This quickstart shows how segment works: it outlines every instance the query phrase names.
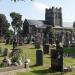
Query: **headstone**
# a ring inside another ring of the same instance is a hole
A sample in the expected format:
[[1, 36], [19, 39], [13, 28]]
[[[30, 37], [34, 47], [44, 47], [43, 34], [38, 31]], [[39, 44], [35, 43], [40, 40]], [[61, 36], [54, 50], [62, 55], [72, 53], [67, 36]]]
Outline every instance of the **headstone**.
[[22, 41], [19, 41], [19, 46], [22, 46]]
[[43, 50], [44, 54], [49, 54], [49, 44], [44, 44], [43, 46]]
[[6, 39], [6, 44], [9, 44], [9, 38]]
[[55, 71], [59, 71], [62, 72], [63, 70], [63, 48], [60, 47], [58, 50], [52, 49], [51, 52], [51, 70]]
[[64, 38], [64, 47], [68, 47], [70, 42], [69, 39], [69, 32], [66, 32]]
[[5, 48], [3, 54], [3, 56], [8, 56], [8, 50], [9, 49]]
[[41, 66], [39, 65], [43, 65], [43, 52], [41, 50], [37, 50], [36, 53], [36, 65]]
[[3, 56], [4, 54], [4, 50], [1, 46], [0, 48], [0, 56]]
[[10, 44], [14, 43], [13, 42], [13, 39], [10, 39]]
[[29, 63], [24, 63], [25, 68], [29, 68]]
[[29, 68], [30, 59], [26, 59], [24, 63], [25, 67], [25, 68]]
[[13, 44], [13, 49], [17, 47], [17, 41], [14, 37]]
[[35, 37], [35, 48], [40, 48], [41, 46], [41, 36], [39, 32]]
[[51, 38], [49, 38], [49, 44], [53, 45], [51, 44], [53, 44], [53, 39]]

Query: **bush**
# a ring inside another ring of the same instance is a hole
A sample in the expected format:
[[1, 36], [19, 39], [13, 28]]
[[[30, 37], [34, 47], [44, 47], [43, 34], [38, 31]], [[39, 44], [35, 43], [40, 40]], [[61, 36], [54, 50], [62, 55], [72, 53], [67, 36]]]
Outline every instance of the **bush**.
[[12, 62], [16, 62], [22, 58], [23, 50], [22, 51], [19, 47], [19, 49], [13, 49], [11, 53], [11, 54], [12, 60], [11, 58]]
[[64, 48], [64, 53], [67, 54], [75, 54], [75, 48], [71, 47], [70, 48], [66, 47], [68, 48]]

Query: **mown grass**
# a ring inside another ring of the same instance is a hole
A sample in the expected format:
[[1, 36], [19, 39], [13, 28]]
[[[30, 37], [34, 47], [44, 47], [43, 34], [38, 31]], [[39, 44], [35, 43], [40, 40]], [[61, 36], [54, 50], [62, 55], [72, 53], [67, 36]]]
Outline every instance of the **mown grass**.
[[[49, 69], [51, 65], [50, 66], [51, 63], [50, 54], [48, 55], [44, 55], [43, 58], [43, 64], [44, 62], [43, 66], [31, 66], [36, 64], [36, 50], [38, 49], [35, 49], [34, 45], [30, 44], [26, 44], [22, 46], [18, 46], [19, 49], [20, 47], [23, 51], [23, 55], [22, 53], [23, 57], [23, 60], [25, 60], [25, 58], [31, 59], [29, 60], [31, 61], [30, 64], [31, 71], [21, 72], [17, 72], [17, 74], [15, 75], [61, 75], [61, 73], [60, 72], [52, 73], [49, 72]], [[69, 57], [65, 57], [64, 60], [64, 65], [68, 66], [72, 66], [75, 65], [75, 58]], [[12, 48], [12, 45], [5, 45], [4, 43], [0, 43], [0, 47], [7, 48], [9, 49], [10, 52]], [[71, 49], [67, 48], [65, 48], [64, 51], [66, 53], [68, 53], [68, 49], [69, 50], [69, 54], [70, 53], [75, 53], [74, 49], [72, 47]], [[62, 74], [63, 75], [75, 75], [75, 72], [70, 72]], [[1, 56], [0, 58], [0, 62], [1, 62], [3, 58]], [[40, 50], [43, 50], [41, 47]], [[51, 49], [51, 48], [50, 47], [50, 49]], [[72, 51], [73, 51], [74, 52], [72, 52]]]
[[[44, 55], [44, 58], [43, 56], [44, 59], [43, 58], [44, 63], [44, 65], [42, 66], [37, 66], [39, 67], [33, 66], [35, 67], [31, 67], [30, 66], [31, 70], [30, 72], [21, 72], [19, 73], [18, 71], [17, 75], [60, 75], [62, 74], [60, 72], [52, 73], [49, 72], [49, 69], [51, 65], [49, 64], [51, 64], [50, 55]], [[31, 59], [31, 65], [37, 63], [35, 62], [36, 58], [35, 59], [36, 55], [35, 52], [36, 54], [36, 50], [33, 45], [28, 45], [25, 47], [27, 54], [28, 52], [28, 58]], [[64, 66], [71, 66], [75, 65], [75, 58], [69, 57], [65, 57], [63, 63], [64, 61]], [[67, 73], [63, 73], [62, 75], [75, 75], [75, 72], [69, 72]], [[64, 52], [67, 53], [66, 49], [67, 50], [69, 48], [65, 49], [64, 48]], [[73, 53], [75, 53], [74, 51]], [[42, 48], [41, 49], [42, 51]], [[70, 50], [71, 49], [69, 49], [69, 50]], [[74, 49], [73, 48], [73, 50], [74, 50]], [[70, 51], [69, 52], [70, 54]], [[72, 52], [71, 51], [71, 53], [72, 53]]]

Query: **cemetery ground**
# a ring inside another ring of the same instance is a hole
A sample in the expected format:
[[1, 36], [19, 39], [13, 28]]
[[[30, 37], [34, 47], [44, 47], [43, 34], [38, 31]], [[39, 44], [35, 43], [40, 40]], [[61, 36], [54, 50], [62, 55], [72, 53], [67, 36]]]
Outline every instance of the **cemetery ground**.
[[[29, 66], [30, 64], [30, 69], [32, 70], [28, 71], [22, 72], [17, 72], [16, 75], [61, 75], [61, 73], [60, 72], [50, 73], [49, 70], [51, 62], [50, 59], [50, 54], [48, 55], [45, 54], [43, 58], [43, 66], [35, 66], [36, 62], [36, 50], [37, 50], [39, 49], [34, 49], [36, 48], [31, 44], [26, 44], [22, 46], [18, 46], [19, 49], [20, 47], [23, 51], [23, 58], [24, 60], [26, 56], [27, 59], [30, 59], [30, 63]], [[71, 57], [64, 57], [64, 65], [67, 66], [71, 66], [75, 65], [75, 58]], [[4, 43], [0, 43], [0, 47], [4, 48], [8, 48], [9, 50], [10, 52], [12, 48], [12, 45], [5, 45]], [[75, 75], [75, 71], [71, 72], [67, 72], [62, 74], [63, 75]], [[74, 53], [74, 51], [69, 50], [68, 52], [70, 53]], [[2, 61], [3, 57], [0, 57], [0, 63]], [[65, 53], [67, 53], [66, 49], [65, 51], [64, 49]], [[42, 49], [43, 48], [40, 49], [41, 51]], [[74, 50], [73, 48], [72, 50]], [[13, 72], [14, 72], [14, 71], [13, 70]]]

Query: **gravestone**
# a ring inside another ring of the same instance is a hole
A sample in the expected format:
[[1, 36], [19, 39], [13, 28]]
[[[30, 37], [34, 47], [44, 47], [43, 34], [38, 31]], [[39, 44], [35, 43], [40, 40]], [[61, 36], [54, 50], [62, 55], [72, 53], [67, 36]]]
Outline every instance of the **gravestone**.
[[40, 48], [41, 46], [41, 34], [39, 32], [36, 36], [35, 34], [35, 48]]
[[49, 54], [49, 44], [44, 44], [43, 46], [43, 50], [44, 54]]
[[8, 56], [8, 52], [9, 53], [7, 48], [5, 48], [3, 54], [3, 56]]
[[10, 44], [14, 43], [13, 42], [13, 39], [10, 39]]
[[54, 49], [51, 50], [51, 70], [54, 71], [58, 71], [62, 72], [63, 70], [63, 48], [61, 47], [57, 48], [56, 50]]
[[19, 41], [19, 46], [22, 46], [23, 42], [22, 44], [22, 38], [20, 38]]
[[70, 38], [69, 33], [70, 32], [66, 32], [64, 38], [64, 47], [69, 47], [69, 43], [70, 41], [69, 36]]
[[6, 44], [9, 44], [9, 38], [6, 39]]
[[41, 50], [37, 50], [36, 53], [36, 65], [41, 66], [39, 65], [43, 65], [43, 52]]
[[14, 37], [13, 44], [13, 49], [17, 47], [17, 41]]
[[53, 45], [51, 44], [53, 44], [53, 39], [51, 38], [49, 38], [49, 44]]

